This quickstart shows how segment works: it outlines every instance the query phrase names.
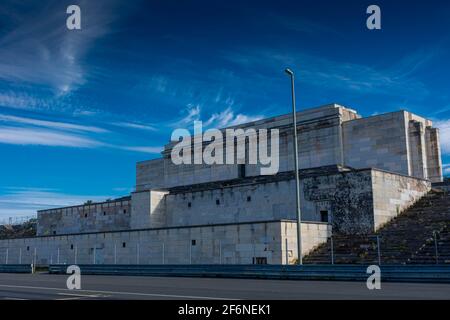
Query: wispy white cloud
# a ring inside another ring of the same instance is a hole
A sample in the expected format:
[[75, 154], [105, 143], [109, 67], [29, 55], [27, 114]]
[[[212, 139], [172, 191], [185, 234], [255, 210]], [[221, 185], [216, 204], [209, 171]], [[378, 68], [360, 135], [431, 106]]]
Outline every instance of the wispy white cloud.
[[63, 122], [49, 121], [31, 118], [22, 117], [14, 116], [10, 115], [0, 114], [0, 122], [7, 122], [19, 124], [25, 124], [42, 127], [57, 129], [70, 130], [92, 132], [96, 132], [98, 133], [103, 132], [107, 132], [107, 130], [102, 128], [92, 126], [88, 126]]
[[61, 132], [52, 130], [37, 128], [32, 128], [14, 127], [4, 126], [0, 128], [0, 143], [18, 145], [37, 145], [42, 146], [65, 147], [92, 148], [103, 146], [101, 142], [75, 134]]
[[143, 146], [121, 146], [123, 147], [118, 147], [124, 150], [139, 152], [143, 153], [154, 154], [160, 154], [163, 150], [165, 148], [161, 147]]
[[[94, 70], [84, 63], [84, 58], [97, 40], [113, 31], [113, 23], [119, 16], [119, 12], [124, 13], [127, 6], [118, 0], [106, 1], [102, 0], [96, 1], [81, 0], [76, 3], [81, 7], [82, 30], [69, 30], [65, 27], [66, 7], [57, 0], [50, 0], [45, 5], [41, 3], [28, 1], [25, 7], [17, 5], [17, 1], [9, 0], [3, 0], [0, 12], [0, 19], [9, 21], [8, 28], [4, 29], [0, 41], [0, 79], [13, 83], [27, 84], [36, 84], [53, 89], [56, 95], [63, 95], [75, 90], [96, 74], [99, 70]], [[21, 101], [15, 101], [15, 105], [20, 105]]]
[[196, 105], [190, 104], [182, 111], [182, 115], [181, 119], [179, 119], [172, 123], [171, 127], [183, 127], [192, 126], [194, 121], [200, 121], [200, 117], [201, 109], [199, 105]]
[[323, 88], [342, 90], [359, 93], [382, 94], [394, 96], [407, 96], [416, 99], [422, 99], [428, 95], [429, 91], [423, 82], [413, 76], [437, 55], [437, 51], [418, 51], [387, 67], [378, 67], [346, 61], [339, 61], [304, 53], [288, 53], [276, 51], [270, 48], [252, 48], [238, 52], [230, 52], [224, 53], [224, 58], [253, 73], [258, 72], [258, 81], [270, 83], [272, 75], [280, 72], [283, 67], [289, 66], [297, 70], [297, 80], [307, 84]]
[[90, 200], [95, 202], [102, 201], [113, 197], [109, 196], [74, 195], [72, 195], [58, 192], [54, 190], [34, 188], [9, 188], [4, 194], [0, 195], [0, 218], [16, 217], [21, 216], [28, 216], [36, 214], [36, 211], [46, 209], [58, 207], [78, 205]]
[[[115, 133], [100, 126], [83, 125], [75, 123], [67, 122], [43, 120], [29, 117], [23, 117], [12, 115], [0, 114], [0, 144], [7, 144], [27, 146], [67, 147], [74, 148], [107, 148], [135, 152], [153, 154], [159, 154], [163, 148], [155, 146], [125, 145], [119, 142], [114, 142], [114, 137]], [[150, 127], [137, 124], [137, 128], [144, 130], [150, 130]], [[122, 126], [129, 127], [134, 125], [134, 123], [126, 123]], [[123, 140], [119, 135], [117, 141]]]
[[443, 174], [446, 175], [450, 175], [450, 164], [443, 164]]
[[235, 112], [231, 107], [228, 107], [224, 110], [218, 113], [214, 113], [206, 117], [202, 117], [202, 111], [200, 105], [188, 105], [184, 112], [184, 116], [171, 125], [174, 127], [188, 127], [192, 126], [194, 121], [203, 121], [203, 128], [219, 128], [219, 129], [237, 125], [262, 119], [265, 117], [261, 115], [251, 116]]
[[227, 107], [223, 112], [217, 113], [212, 114], [209, 118], [204, 124], [207, 127], [223, 128], [233, 126], [239, 125], [245, 123], [256, 121], [265, 117], [260, 115], [256, 116], [250, 116], [238, 113], [239, 114], [235, 114], [231, 107]]
[[128, 128], [141, 130], [148, 131], [158, 131], [158, 130], [155, 126], [151, 125], [138, 123], [130, 122], [114, 122], [110, 124], [117, 126]]

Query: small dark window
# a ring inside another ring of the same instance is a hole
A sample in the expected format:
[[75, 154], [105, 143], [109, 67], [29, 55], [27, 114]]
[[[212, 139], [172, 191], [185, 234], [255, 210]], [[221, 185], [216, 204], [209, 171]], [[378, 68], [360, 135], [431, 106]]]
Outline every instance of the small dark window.
[[104, 210], [103, 215], [106, 216], [106, 211], [105, 212]]
[[195, 246], [196, 244], [196, 240], [191, 240], [192, 246]]
[[72, 243], [70, 249], [73, 250], [74, 249], [74, 245]]
[[85, 214], [84, 217], [87, 218], [87, 216], [89, 215]]
[[329, 222], [328, 213], [328, 211], [327, 210], [324, 210], [320, 211], [320, 214], [321, 222]]
[[126, 242], [123, 242], [122, 245], [123, 248], [126, 248]]
[[30, 247], [28, 245], [26, 249], [28, 252], [30, 249]]
[[251, 196], [247, 196], [247, 202], [251, 202]]
[[56, 235], [56, 231], [53, 231], [53, 235]]
[[191, 202], [188, 202], [188, 206], [190, 209], [192, 205]]
[[216, 205], [220, 205], [220, 200], [218, 199], [216, 199]]
[[125, 210], [124, 208], [123, 213], [126, 214], [127, 212], [126, 208]]
[[253, 264], [263, 265], [267, 264], [267, 258], [265, 257], [254, 257], [253, 260]]
[[240, 178], [244, 178], [246, 174], [245, 169], [245, 164], [239, 164], [238, 167], [238, 177]]

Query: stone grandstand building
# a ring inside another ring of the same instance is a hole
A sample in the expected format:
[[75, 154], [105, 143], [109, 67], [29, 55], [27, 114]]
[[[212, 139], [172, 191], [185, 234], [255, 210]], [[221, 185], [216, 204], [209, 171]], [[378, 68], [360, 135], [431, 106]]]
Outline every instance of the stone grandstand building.
[[[236, 126], [243, 129], [278, 129], [280, 134], [279, 151], [279, 173], [268, 176], [260, 176], [260, 165], [239, 164], [229, 165], [174, 165], [171, 159], [172, 142], [166, 145], [161, 158], [138, 163], [136, 167], [136, 190], [129, 196], [107, 202], [38, 211], [37, 238], [0, 240], [0, 259], [7, 249], [10, 263], [36, 263], [123, 264], [245, 264], [258, 263], [281, 264], [293, 263], [297, 257], [295, 191], [292, 120], [289, 114]], [[427, 194], [431, 188], [431, 183], [443, 181], [438, 129], [432, 127], [431, 121], [406, 111], [400, 111], [363, 118], [356, 111], [334, 104], [298, 112], [299, 155], [301, 187], [302, 231], [302, 248], [305, 255], [328, 239], [332, 233], [351, 235], [372, 233]]]

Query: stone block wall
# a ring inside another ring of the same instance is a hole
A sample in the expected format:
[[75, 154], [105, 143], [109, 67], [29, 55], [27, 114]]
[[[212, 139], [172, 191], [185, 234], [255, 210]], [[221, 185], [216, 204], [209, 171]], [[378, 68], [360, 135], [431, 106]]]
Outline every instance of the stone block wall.
[[316, 209], [316, 217], [319, 216], [320, 211], [328, 211], [329, 216], [329, 220], [333, 226], [333, 230], [337, 232], [353, 234], [362, 233], [373, 228], [374, 221], [373, 214], [373, 202], [371, 174], [371, 169], [366, 169], [332, 174], [315, 176], [302, 178], [303, 192], [303, 196], [305, 203], [310, 205], [315, 205]]
[[103, 231], [121, 230], [130, 228], [131, 203], [129, 198], [125, 198], [121, 200], [69, 207], [39, 211], [37, 215], [38, 220], [37, 227], [37, 235], [55, 235], [77, 233]]
[[294, 183], [288, 179], [284, 181], [257, 183], [251, 183], [230, 187], [226, 187], [214, 189], [206, 189], [199, 191], [168, 194], [165, 199], [166, 203], [167, 226], [201, 225], [205, 224], [224, 223], [235, 223], [253, 221], [259, 221], [285, 219], [290, 219], [295, 217], [295, 200], [293, 190]]
[[[305, 256], [322, 244], [327, 242], [328, 238], [332, 236], [332, 227], [330, 224], [322, 223], [302, 223], [301, 233], [302, 237], [302, 256]], [[282, 264], [294, 264], [298, 256], [297, 243], [297, 222], [289, 222], [287, 221], [281, 224], [282, 251]]]
[[141, 191], [132, 193], [131, 200], [132, 207], [131, 205], [132, 212], [130, 220], [130, 229], [157, 228], [165, 227], [167, 224], [166, 204], [165, 197], [168, 193], [167, 191], [162, 191], [148, 190], [146, 191]]
[[[296, 251], [296, 246], [293, 242], [296, 235], [295, 223], [287, 221], [270, 221], [251, 223], [175, 228], [155, 229], [115, 232], [95, 233], [79, 235], [49, 236], [24, 239], [0, 240], [0, 261], [5, 261], [7, 253], [9, 263], [31, 263], [35, 261], [39, 264], [59, 263], [70, 264], [183, 264], [250, 264], [254, 262], [253, 258], [265, 258], [269, 264], [283, 264], [282, 237], [288, 237], [291, 244], [289, 248]], [[309, 223], [302, 226], [302, 237], [304, 244], [305, 252], [325, 240], [329, 232], [329, 227], [323, 224], [317, 225]]]
[[[434, 182], [442, 181], [442, 169], [438, 131], [432, 127], [432, 122], [405, 111], [401, 111], [362, 118], [354, 111], [338, 105], [333, 104], [324, 107], [298, 112], [298, 122], [299, 164], [301, 169], [305, 169], [331, 165], [349, 166], [357, 169], [374, 168], [422, 178], [427, 178]], [[136, 187], [138, 191], [149, 189], [168, 188], [179, 186], [240, 178], [241, 171], [239, 165], [174, 165], [171, 160], [170, 153], [174, 144], [170, 143], [165, 148], [162, 159], [138, 163]], [[232, 129], [278, 129], [280, 134], [279, 139], [279, 172], [288, 172], [294, 169], [292, 119], [290, 115], [284, 115], [237, 126]], [[246, 176], [257, 176], [261, 174], [261, 165], [248, 164], [248, 159], [244, 170]], [[208, 143], [193, 148], [204, 148]]]
[[376, 168], [407, 175], [409, 174], [408, 155], [406, 131], [403, 111], [400, 111], [366, 118], [362, 118], [343, 123], [343, 135], [344, 161], [345, 165], [354, 168]]
[[[301, 169], [331, 165], [341, 164], [343, 156], [342, 151], [342, 143], [341, 122], [358, 118], [358, 114], [354, 111], [335, 104], [322, 107], [303, 111], [298, 113], [298, 125], [299, 161]], [[136, 191], [150, 189], [169, 188], [179, 186], [240, 178], [240, 169], [238, 164], [218, 165], [201, 165], [197, 164], [185, 165], [174, 165], [171, 160], [170, 155], [174, 143], [169, 143], [162, 154], [164, 158], [138, 163], [136, 169]], [[294, 169], [292, 142], [293, 138], [292, 121], [291, 115], [283, 115], [233, 127], [230, 129], [278, 129], [280, 133], [279, 150], [279, 172], [286, 172]], [[248, 164], [248, 158], [245, 168], [245, 176], [257, 176], [261, 174], [261, 165]], [[198, 148], [203, 146], [192, 146]], [[269, 143], [269, 150], [272, 148]]]
[[431, 183], [426, 180], [409, 177], [376, 170], [372, 170], [372, 177], [373, 198], [374, 224], [375, 231], [400, 213], [407, 209], [411, 206], [431, 190]]

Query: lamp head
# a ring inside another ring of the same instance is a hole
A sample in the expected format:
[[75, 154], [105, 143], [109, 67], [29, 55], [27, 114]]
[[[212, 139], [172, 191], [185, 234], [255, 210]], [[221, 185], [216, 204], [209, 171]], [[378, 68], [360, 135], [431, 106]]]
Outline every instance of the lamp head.
[[285, 71], [285, 73], [291, 76], [294, 76], [294, 72], [289, 68], [286, 68]]

